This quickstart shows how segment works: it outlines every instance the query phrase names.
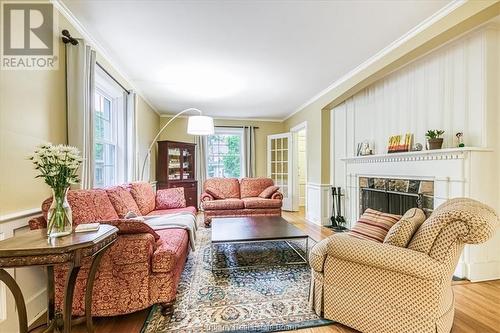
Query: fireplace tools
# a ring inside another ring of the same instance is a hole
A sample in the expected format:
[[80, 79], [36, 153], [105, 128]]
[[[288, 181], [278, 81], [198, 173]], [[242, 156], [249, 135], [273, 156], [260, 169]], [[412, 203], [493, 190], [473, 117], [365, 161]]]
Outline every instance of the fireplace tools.
[[[331, 226], [327, 226], [337, 232], [343, 232], [348, 230], [345, 227], [346, 219], [342, 216], [341, 209], [341, 187], [332, 187], [332, 215], [330, 219], [331, 221]], [[337, 205], [337, 207], [334, 206]]]

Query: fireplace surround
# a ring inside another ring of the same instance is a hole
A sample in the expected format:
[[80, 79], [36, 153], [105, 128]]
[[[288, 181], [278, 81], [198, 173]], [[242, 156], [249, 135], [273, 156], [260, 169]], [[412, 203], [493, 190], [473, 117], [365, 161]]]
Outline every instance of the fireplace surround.
[[[469, 197], [497, 207], [496, 178], [491, 177], [496, 174], [494, 161], [495, 157], [491, 149], [478, 147], [464, 147], [438, 150], [364, 156], [339, 157], [335, 165], [335, 172], [332, 181], [336, 186], [341, 186], [345, 189], [343, 207], [348, 228], [357, 221], [365, 206], [370, 205], [377, 210], [400, 209], [394, 213], [400, 214], [409, 205], [418, 205], [416, 193], [423, 199], [422, 208], [428, 213], [449, 199], [457, 197]], [[487, 243], [476, 246], [466, 246], [455, 271], [455, 276], [473, 281], [500, 279], [500, 232]], [[396, 201], [398, 208], [388, 208], [377, 206], [377, 199], [363, 203], [368, 192], [374, 197], [387, 196], [394, 200], [406, 201], [401, 204]], [[414, 199], [403, 199], [405, 195]], [[400, 198], [393, 199], [392, 194]], [[382, 193], [373, 195], [373, 192]]]

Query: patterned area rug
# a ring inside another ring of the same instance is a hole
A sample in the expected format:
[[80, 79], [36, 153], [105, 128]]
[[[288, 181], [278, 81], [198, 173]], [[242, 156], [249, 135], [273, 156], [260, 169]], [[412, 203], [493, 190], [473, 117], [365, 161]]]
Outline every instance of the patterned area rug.
[[[269, 242], [238, 244], [219, 244], [214, 254], [216, 261], [216, 268], [233, 268], [229, 270], [216, 270], [212, 272], [210, 265], [210, 230], [201, 227], [197, 235], [197, 251], [191, 253], [185, 267], [178, 290], [177, 299], [173, 315], [169, 317], [162, 316], [158, 306], [153, 307], [142, 329], [142, 333], [185, 332], [272, 332], [327, 325], [332, 322], [320, 318], [308, 308], [308, 290], [311, 272], [306, 264], [296, 265], [287, 265], [283, 263], [301, 261], [300, 256], [289, 246], [291, 245], [304, 256], [304, 242], [299, 241], [288, 244], [284, 242]], [[265, 264], [265, 267], [243, 268], [241, 266], [252, 266]], [[314, 241], [309, 240], [309, 246]]]

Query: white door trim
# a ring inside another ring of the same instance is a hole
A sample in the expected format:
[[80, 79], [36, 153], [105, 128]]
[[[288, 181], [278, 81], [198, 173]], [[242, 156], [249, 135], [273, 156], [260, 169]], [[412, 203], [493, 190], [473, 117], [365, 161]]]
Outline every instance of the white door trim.
[[[298, 150], [297, 135], [299, 131], [304, 130], [306, 131], [306, 175], [305, 204], [304, 206], [306, 211], [305, 214], [307, 216], [307, 180], [307, 169], [308, 171], [307, 162], [307, 121], [304, 121], [289, 129], [292, 134], [293, 146], [292, 156], [293, 166], [299, 166], [298, 165]], [[291, 191], [292, 195], [292, 211], [299, 211], [299, 180], [298, 169], [297, 167], [293, 167], [292, 172], [293, 186]]]
[[271, 167], [272, 163], [271, 152], [271, 140], [276, 139], [280, 139], [285, 138], [288, 140], [287, 155], [287, 177], [286, 190], [284, 185], [281, 189], [284, 198], [283, 199], [282, 209], [288, 211], [292, 209], [292, 197], [293, 181], [292, 174], [291, 170], [293, 170], [293, 162], [292, 157], [293, 145], [292, 132], [286, 132], [272, 135], [268, 135], [267, 140], [267, 173], [269, 178], [272, 178], [272, 172]]

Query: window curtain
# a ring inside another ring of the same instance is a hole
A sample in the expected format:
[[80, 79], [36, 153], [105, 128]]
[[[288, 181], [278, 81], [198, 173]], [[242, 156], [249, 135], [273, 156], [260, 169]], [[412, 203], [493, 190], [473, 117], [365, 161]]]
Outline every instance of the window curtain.
[[126, 117], [126, 147], [127, 152], [126, 157], [127, 164], [126, 177], [126, 182], [130, 182], [138, 180], [139, 176], [138, 166], [137, 145], [136, 139], [137, 137], [137, 128], [136, 123], [137, 119], [136, 114], [136, 108], [137, 94], [133, 91], [128, 91], [130, 93], [124, 92], [125, 107]]
[[83, 157], [83, 162], [80, 168], [80, 187], [84, 189], [89, 189], [93, 187], [94, 176], [93, 171], [94, 150], [93, 119], [95, 80], [96, 53], [84, 40], [80, 39], [78, 45], [72, 45], [66, 44], [66, 76], [67, 98], [67, 141], [69, 145], [77, 147], [80, 151]]
[[[198, 184], [198, 197], [203, 193], [203, 186], [205, 181], [207, 177], [206, 156], [207, 150], [207, 140], [205, 136], [195, 136], [196, 149], [196, 166], [195, 164], [196, 172], [196, 177]], [[201, 202], [199, 202], [199, 206], [201, 207]]]
[[244, 160], [246, 177], [256, 177], [255, 149], [255, 126], [244, 126]]

